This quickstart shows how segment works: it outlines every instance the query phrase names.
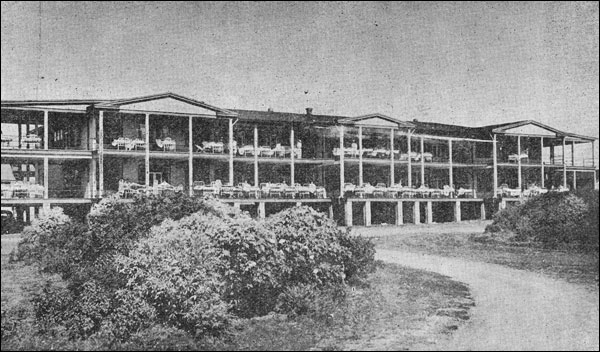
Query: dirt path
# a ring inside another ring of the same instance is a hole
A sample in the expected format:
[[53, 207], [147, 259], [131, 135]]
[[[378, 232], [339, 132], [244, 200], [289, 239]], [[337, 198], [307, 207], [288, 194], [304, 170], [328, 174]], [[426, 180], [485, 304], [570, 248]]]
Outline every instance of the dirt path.
[[476, 305], [471, 310], [471, 320], [457, 331], [446, 341], [441, 341], [435, 346], [417, 346], [417, 349], [456, 350], [599, 350], [599, 297], [581, 287], [534, 273], [512, 269], [498, 265], [469, 261], [461, 259], [386, 250], [378, 250], [376, 258], [384, 261], [435, 272], [445, 275], [469, 285]]

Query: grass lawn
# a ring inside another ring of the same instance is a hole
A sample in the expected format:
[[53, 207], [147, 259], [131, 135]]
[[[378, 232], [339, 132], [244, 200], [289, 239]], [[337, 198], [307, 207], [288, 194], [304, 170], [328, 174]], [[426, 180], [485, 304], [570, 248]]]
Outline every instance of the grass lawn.
[[598, 252], [583, 253], [570, 250], [552, 250], [533, 245], [514, 245], [503, 243], [483, 243], [471, 241], [469, 237], [473, 234], [481, 234], [489, 221], [469, 222], [463, 224], [425, 225], [408, 225], [401, 227], [355, 228], [352, 232], [372, 237], [377, 248], [394, 250], [394, 249], [468, 259], [503, 265], [514, 268], [532, 271], [563, 279], [573, 283], [581, 284], [594, 291], [598, 291], [598, 275], [599, 271]]
[[[258, 318], [241, 320], [232, 328], [228, 337], [216, 340], [200, 342], [193, 348], [215, 350], [306, 350], [310, 349], [329, 350], [355, 350], [410, 349], [414, 346], [427, 346], [447, 336], [469, 317], [468, 310], [473, 304], [466, 286], [441, 275], [403, 267], [378, 263], [378, 268], [363, 285], [350, 290], [347, 300], [326, 309], [330, 314], [311, 314], [293, 318], [280, 315], [274, 315]], [[45, 279], [32, 268], [19, 263], [8, 263], [9, 254], [18, 242], [18, 235], [4, 235], [2, 241], [2, 350], [61, 349], [97, 349], [101, 346], [91, 342], [81, 343], [60, 341], [34, 335], [32, 311], [30, 300], [32, 292], [38, 290]], [[169, 345], [176, 349], [180, 346]], [[126, 347], [135, 349], [135, 345]]]

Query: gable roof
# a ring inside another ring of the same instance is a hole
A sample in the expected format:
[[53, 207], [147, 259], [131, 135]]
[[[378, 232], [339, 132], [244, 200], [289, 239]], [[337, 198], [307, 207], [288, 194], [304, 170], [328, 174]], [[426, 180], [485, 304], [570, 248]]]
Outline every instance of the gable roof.
[[553, 133], [558, 137], [566, 137], [572, 140], [583, 142], [588, 142], [595, 141], [597, 138], [586, 136], [576, 134], [563, 131], [557, 129], [534, 120], [522, 120], [514, 122], [492, 125], [485, 126], [479, 128], [486, 131], [490, 134], [499, 134], [510, 133], [509, 130], [520, 127], [528, 125], [533, 125], [540, 128], [544, 129]]
[[343, 118], [338, 121], [341, 124], [354, 124], [359, 123], [362, 121], [367, 121], [375, 119], [378, 119], [386, 121], [390, 123], [396, 124], [402, 128], [414, 128], [415, 126], [410, 122], [400, 120], [383, 114], [377, 113], [362, 115], [361, 116], [349, 117]]
[[151, 101], [169, 98], [188, 104], [210, 110], [216, 112], [218, 116], [229, 117], [234, 117], [238, 115], [234, 112], [213, 106], [205, 103], [205, 102], [192, 99], [170, 92], [165, 93], [125, 99], [107, 101], [95, 104], [95, 107], [99, 109], [119, 109], [121, 106], [126, 105]]

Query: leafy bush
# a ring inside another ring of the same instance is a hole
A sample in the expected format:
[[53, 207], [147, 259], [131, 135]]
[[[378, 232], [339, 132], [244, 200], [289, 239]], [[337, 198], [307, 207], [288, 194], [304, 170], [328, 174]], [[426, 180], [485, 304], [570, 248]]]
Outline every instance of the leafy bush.
[[340, 236], [340, 245], [350, 251], [350, 256], [346, 258], [344, 265], [347, 280], [357, 280], [365, 278], [367, 274], [372, 273], [375, 269], [375, 246], [371, 239], [369, 238], [358, 236], [352, 236], [348, 233], [343, 236]]
[[275, 233], [279, 250], [285, 255], [285, 265], [282, 272], [282, 279], [289, 286], [300, 284], [306, 284], [329, 285], [342, 283], [348, 278], [366, 273], [372, 265], [374, 260], [374, 244], [365, 238], [353, 237], [337, 228], [336, 222], [325, 215], [306, 206], [301, 206], [287, 209], [266, 219], [265, 225]]
[[57, 213], [33, 227], [22, 245], [22, 256], [29, 261], [38, 263], [44, 271], [61, 274], [66, 281], [66, 287], [49, 285], [33, 298], [38, 330], [43, 334], [56, 337], [57, 341], [103, 341], [89, 345], [111, 348], [130, 346], [128, 341], [146, 336], [155, 328], [171, 332], [187, 346], [188, 339], [219, 335], [237, 316], [248, 317], [263, 315], [275, 310], [296, 314], [326, 312], [344, 295], [340, 294], [347, 279], [365, 275], [373, 263], [374, 250], [371, 242], [340, 231], [332, 220], [308, 207], [289, 209], [262, 221], [255, 221], [245, 213], [215, 200], [203, 200], [175, 194], [164, 196], [139, 197], [128, 203], [112, 198], [105, 199], [93, 208], [85, 224], [74, 223]]
[[515, 240], [538, 242], [550, 247], [565, 245], [582, 248], [589, 247], [597, 248], [598, 240], [598, 192], [596, 191], [584, 199], [572, 193], [550, 193], [532, 198], [521, 204], [497, 212], [493, 218], [494, 222], [486, 227], [486, 233], [504, 232], [503, 231], [515, 233]]
[[25, 227], [22, 233], [22, 238], [18, 246], [18, 250], [13, 252], [11, 256], [12, 260], [27, 260], [29, 264], [36, 262], [42, 262], [47, 250], [53, 250], [54, 245], [53, 241], [56, 241], [56, 237], [61, 233], [64, 226], [72, 223], [70, 218], [64, 214], [63, 209], [59, 207], [48, 209], [42, 209], [38, 217], [33, 219], [31, 225]]
[[228, 310], [230, 306], [221, 300], [225, 289], [222, 276], [222, 266], [218, 251], [212, 245], [205, 233], [208, 229], [216, 227], [225, 227], [221, 219], [213, 215], [205, 215], [197, 213], [178, 222], [167, 220], [160, 226], [154, 228], [150, 237], [140, 241], [128, 256], [120, 255], [116, 260], [120, 272], [127, 277], [127, 288], [141, 297], [156, 310], [158, 322], [181, 329], [196, 335], [218, 331], [228, 324], [230, 317]]

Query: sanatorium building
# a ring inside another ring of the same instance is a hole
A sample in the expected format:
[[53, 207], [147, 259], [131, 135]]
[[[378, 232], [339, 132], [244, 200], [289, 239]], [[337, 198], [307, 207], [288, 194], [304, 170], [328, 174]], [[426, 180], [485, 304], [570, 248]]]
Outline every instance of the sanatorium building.
[[[376, 113], [362, 116], [333, 116], [316, 114], [309, 108], [303, 113], [225, 109], [172, 93], [126, 99], [90, 100], [1, 101], [2, 145], [2, 208], [10, 207], [19, 219], [27, 222], [43, 208], [58, 206], [72, 212], [87, 209], [101, 198], [117, 194], [126, 201], [137, 193], [184, 192], [189, 195], [218, 197], [260, 218], [288, 206], [306, 204], [335, 218], [340, 225], [360, 225], [447, 222], [485, 218], [500, 207], [540, 193], [596, 186], [596, 167], [593, 154], [595, 138], [566, 132], [531, 120], [479, 127], [469, 127], [417, 121], [406, 121]], [[592, 155], [576, 158], [575, 148], [582, 143], [592, 144]]]

